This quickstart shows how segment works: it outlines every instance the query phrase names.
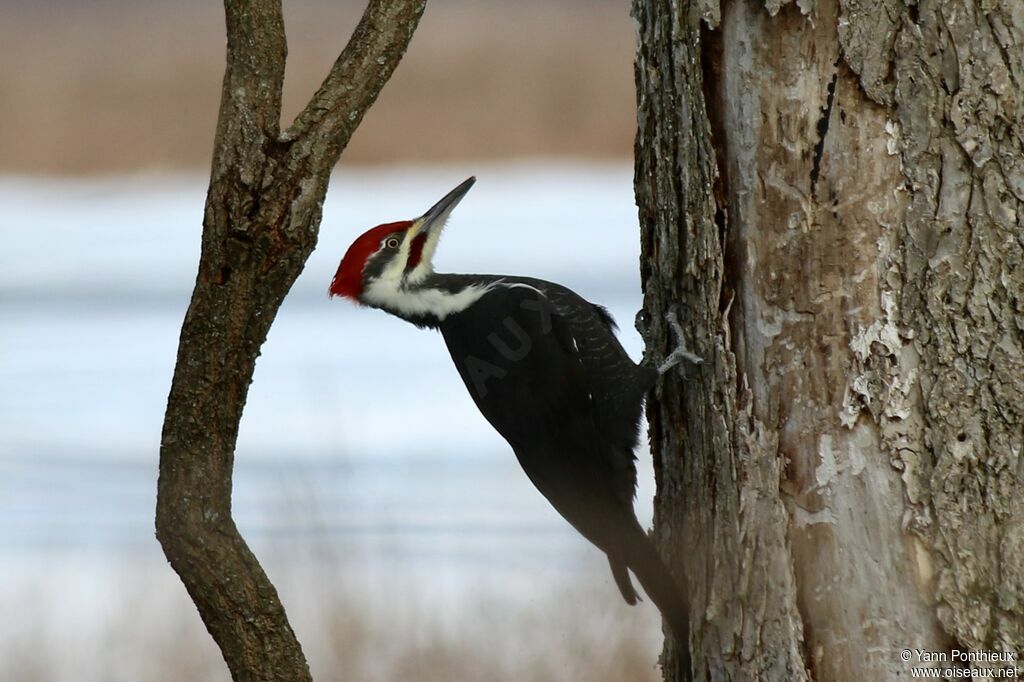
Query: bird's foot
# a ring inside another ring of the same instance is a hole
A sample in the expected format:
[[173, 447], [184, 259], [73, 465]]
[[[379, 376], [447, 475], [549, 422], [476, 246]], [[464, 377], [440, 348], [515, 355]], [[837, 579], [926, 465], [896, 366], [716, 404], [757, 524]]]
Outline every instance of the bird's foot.
[[657, 368], [658, 374], [663, 374], [682, 362], [685, 361], [695, 364], [701, 364], [705, 361], [700, 357], [686, 348], [684, 340], [684, 331], [678, 318], [678, 314], [675, 307], [666, 314], [665, 318], [669, 324], [675, 338], [676, 344], [674, 349]]

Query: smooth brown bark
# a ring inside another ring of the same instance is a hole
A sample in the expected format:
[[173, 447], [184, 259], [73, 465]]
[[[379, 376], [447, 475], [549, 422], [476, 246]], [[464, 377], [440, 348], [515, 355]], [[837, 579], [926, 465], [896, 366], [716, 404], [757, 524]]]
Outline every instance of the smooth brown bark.
[[370, 2], [350, 41], [308, 107], [285, 134], [280, 134], [280, 105], [287, 47], [279, 0], [226, 0], [227, 60], [203, 229], [201, 258], [193, 296], [183, 324], [162, 435], [156, 521], [157, 536], [170, 563], [181, 578], [236, 680], [310, 680], [307, 664], [275, 590], [238, 531], [231, 515], [232, 468], [239, 423], [259, 352], [280, 305], [315, 246], [330, 171], [361, 120], [402, 57], [423, 12], [425, 0], [377, 0]]
[[[826, 0], [787, 2], [635, 0], [641, 40], [637, 57], [638, 120], [636, 189], [643, 233], [645, 304], [663, 348], [670, 343], [660, 315], [681, 303], [692, 348], [709, 362], [668, 378], [648, 407], [658, 480], [656, 535], [692, 593], [694, 659], [699, 679], [850, 680], [906, 678], [913, 663], [900, 660], [901, 649], [1024, 651], [1023, 505], [1024, 379], [1024, 100], [1024, 10], [1015, 2], [926, 1], [914, 4]], [[664, 679], [679, 679], [669, 650]]]

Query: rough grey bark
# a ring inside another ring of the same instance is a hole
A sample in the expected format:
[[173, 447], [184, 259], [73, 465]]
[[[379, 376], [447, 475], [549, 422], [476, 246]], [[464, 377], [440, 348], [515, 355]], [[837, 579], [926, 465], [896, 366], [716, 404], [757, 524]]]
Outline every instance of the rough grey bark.
[[280, 133], [280, 106], [287, 48], [279, 0], [226, 0], [227, 60], [203, 230], [201, 258], [193, 296], [183, 324], [162, 435], [156, 521], [157, 536], [172, 567], [178, 573], [222, 653], [235, 680], [310, 680], [309, 669], [275, 590], [238, 531], [231, 516], [232, 467], [238, 427], [257, 357], [280, 305], [315, 246], [329, 174], [350, 137], [401, 59], [423, 12], [426, 0], [373, 0], [320, 90], [286, 133]]
[[[1024, 6], [1020, 2], [804, 0], [786, 2], [634, 0], [640, 38], [637, 56], [638, 118], [636, 186], [642, 228], [645, 307], [656, 324], [671, 305], [682, 304], [692, 347], [709, 362], [666, 381], [648, 407], [658, 480], [656, 535], [691, 590], [694, 605], [692, 645], [698, 677], [722, 679], [886, 680], [910, 674], [900, 649], [1024, 651], [1024, 467], [1024, 268]], [[672, 651], [666, 651], [666, 679], [678, 679]], [[667, 330], [655, 324], [655, 337], [668, 347]]]

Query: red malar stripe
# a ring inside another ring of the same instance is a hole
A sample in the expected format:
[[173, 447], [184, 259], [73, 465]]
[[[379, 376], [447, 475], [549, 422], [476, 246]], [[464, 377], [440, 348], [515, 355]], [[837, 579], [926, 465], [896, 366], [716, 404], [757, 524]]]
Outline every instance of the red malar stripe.
[[415, 268], [420, 262], [422, 258], [422, 254], [427, 235], [422, 233], [414, 238], [410, 248], [410, 252], [406, 267], [406, 272], [408, 272]]

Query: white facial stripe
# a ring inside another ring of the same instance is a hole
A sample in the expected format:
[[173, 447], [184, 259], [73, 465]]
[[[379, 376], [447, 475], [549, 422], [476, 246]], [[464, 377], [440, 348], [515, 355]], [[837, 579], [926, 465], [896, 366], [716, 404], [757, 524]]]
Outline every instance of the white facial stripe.
[[412, 235], [415, 229], [408, 229], [403, 235], [394, 234], [387, 236], [382, 242], [378, 253], [382, 250], [388, 239], [395, 238], [400, 238], [401, 242], [399, 247], [399, 251], [388, 263], [379, 276], [380, 279], [390, 279], [401, 278], [404, 271], [404, 267], [409, 255]]
[[423, 246], [419, 263], [411, 270], [407, 276], [407, 280], [411, 283], [419, 283], [429, 275], [433, 270], [432, 259], [440, 239], [441, 233], [443, 229], [443, 225], [435, 224], [428, 235]]
[[[389, 235], [383, 239], [376, 253], [380, 253], [385, 249], [385, 245], [388, 240], [394, 238], [401, 238], [398, 253], [392, 256], [376, 278], [370, 281], [364, 292], [364, 298], [368, 298], [369, 292], [375, 288], [381, 291], [398, 291], [405, 278], [405, 271], [411, 250], [412, 243], [420, 230], [421, 225], [413, 225], [400, 235], [396, 233]], [[428, 264], [427, 273], [430, 268]]]
[[492, 287], [488, 286], [471, 286], [454, 294], [434, 289], [406, 289], [401, 286], [401, 279], [381, 278], [371, 283], [364, 291], [362, 297], [371, 305], [406, 316], [433, 316], [442, 321], [449, 315], [464, 310], [482, 297]]
[[449, 315], [466, 309], [490, 290], [495, 285], [471, 286], [454, 294], [434, 289], [417, 289], [416, 285], [422, 283], [433, 271], [432, 259], [437, 248], [448, 214], [437, 217], [433, 223], [424, 243], [418, 264], [406, 274], [406, 269], [413, 243], [422, 230], [423, 225], [420, 221], [405, 231], [399, 251], [389, 262], [378, 277], [366, 285], [361, 297], [365, 303], [404, 316], [433, 316], [442, 321]]

